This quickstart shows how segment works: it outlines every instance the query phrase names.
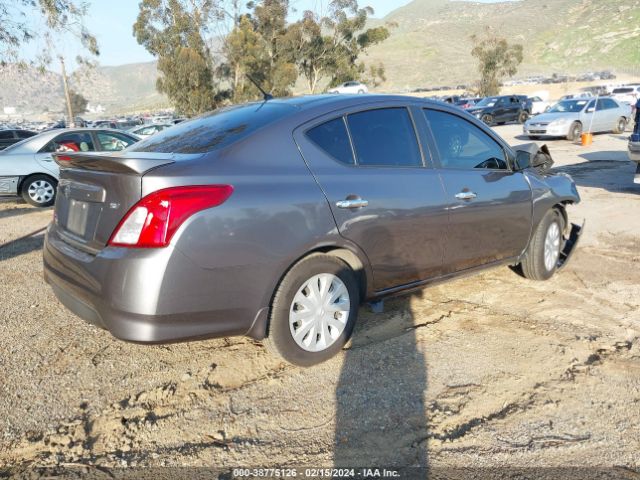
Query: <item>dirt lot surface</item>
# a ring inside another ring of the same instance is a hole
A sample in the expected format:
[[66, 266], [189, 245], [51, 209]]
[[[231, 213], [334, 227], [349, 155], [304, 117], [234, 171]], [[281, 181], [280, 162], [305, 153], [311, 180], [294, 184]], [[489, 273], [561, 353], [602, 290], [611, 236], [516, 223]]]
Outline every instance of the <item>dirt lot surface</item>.
[[[588, 149], [562, 140], [549, 142], [558, 169], [573, 175], [584, 201], [568, 211], [573, 221], [588, 222], [579, 249], [566, 269], [546, 283], [527, 281], [505, 267], [424, 290], [421, 294], [387, 301], [384, 314], [374, 314], [363, 306], [352, 346], [330, 362], [311, 369], [294, 368], [270, 356], [259, 343], [238, 337], [164, 346], [143, 346], [124, 343], [76, 318], [60, 305], [42, 279], [42, 234], [0, 250], [0, 467], [85, 463], [104, 467], [178, 465], [201, 466], [412, 466], [613, 466], [640, 469], [640, 186], [632, 183], [634, 167], [626, 158], [624, 136], [599, 135]], [[46, 225], [52, 214], [12, 200], [0, 202], [0, 244]], [[521, 126], [498, 127], [499, 132], [515, 145]]]

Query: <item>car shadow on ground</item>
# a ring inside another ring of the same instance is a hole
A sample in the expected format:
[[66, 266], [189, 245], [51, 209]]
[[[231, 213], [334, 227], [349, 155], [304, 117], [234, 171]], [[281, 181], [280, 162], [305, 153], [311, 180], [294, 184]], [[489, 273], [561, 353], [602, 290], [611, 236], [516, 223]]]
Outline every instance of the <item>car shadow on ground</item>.
[[563, 172], [571, 175], [578, 186], [583, 187], [600, 188], [611, 192], [640, 194], [640, 186], [633, 183], [636, 170], [636, 164], [628, 160], [626, 151], [600, 151], [585, 153], [578, 156], [587, 162], [553, 168], [552, 172]]
[[[344, 352], [344, 362], [336, 389], [336, 422], [334, 444], [334, 468], [367, 467], [382, 468], [392, 466], [407, 474], [414, 467], [428, 468], [427, 442], [428, 436], [427, 420], [425, 414], [425, 394], [427, 387], [427, 368], [424, 354], [417, 341], [412, 304], [412, 298], [423, 295], [421, 291], [410, 296], [406, 295], [385, 301], [384, 313], [373, 313], [369, 307], [361, 308], [350, 348]], [[388, 232], [382, 231], [376, 234], [389, 253], [390, 259], [394, 258], [394, 242]]]
[[0, 262], [36, 251], [43, 249], [44, 233], [32, 236], [9, 242], [4, 245], [0, 246]]
[[427, 443], [428, 431], [425, 413], [425, 394], [427, 387], [427, 369], [424, 354], [417, 344], [410, 296], [387, 300], [384, 315], [365, 312], [361, 308], [361, 318], [350, 349], [346, 353], [336, 392], [336, 424], [334, 450], [334, 464], [335, 468], [356, 467], [375, 467], [380, 468], [394, 466], [404, 469], [411, 467], [428, 467]]

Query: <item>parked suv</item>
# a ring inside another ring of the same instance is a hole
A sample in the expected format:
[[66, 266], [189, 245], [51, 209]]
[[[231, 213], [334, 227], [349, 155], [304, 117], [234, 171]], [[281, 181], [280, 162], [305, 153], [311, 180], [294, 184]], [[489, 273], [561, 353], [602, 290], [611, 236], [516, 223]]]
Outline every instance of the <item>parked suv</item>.
[[567, 206], [580, 200], [575, 184], [568, 175], [548, 173], [549, 156], [534, 145], [514, 150], [482, 123], [452, 105], [400, 96], [347, 96], [323, 95], [248, 104], [222, 109], [158, 133], [120, 152], [110, 154], [66, 153], [55, 155], [61, 171], [53, 223], [47, 229], [44, 251], [44, 275], [60, 301], [79, 316], [124, 340], [156, 343], [218, 336], [245, 335], [262, 340], [291, 363], [306, 366], [322, 362], [341, 350], [350, 337], [361, 304], [488, 267], [516, 265], [527, 278], [546, 280], [567, 261], [581, 228], [568, 223]]
[[467, 112], [479, 119], [489, 126], [496, 124], [500, 125], [511, 122], [525, 123], [531, 113], [531, 103], [526, 96], [508, 95], [504, 96], [487, 97], [476, 103], [474, 107], [467, 109]]

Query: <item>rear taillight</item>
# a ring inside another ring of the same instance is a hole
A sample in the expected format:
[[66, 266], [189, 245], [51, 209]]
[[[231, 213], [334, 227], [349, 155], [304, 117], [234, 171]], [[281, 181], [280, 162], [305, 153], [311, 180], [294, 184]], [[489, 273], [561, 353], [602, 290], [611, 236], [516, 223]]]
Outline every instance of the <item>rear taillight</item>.
[[108, 243], [112, 246], [143, 248], [154, 248], [165, 247], [170, 243], [171, 239], [182, 223], [192, 215], [202, 210], [218, 206], [225, 202], [233, 192], [233, 187], [229, 185], [213, 185], [209, 186], [189, 186], [169, 188], [157, 191], [146, 196], [133, 206], [117, 226]]

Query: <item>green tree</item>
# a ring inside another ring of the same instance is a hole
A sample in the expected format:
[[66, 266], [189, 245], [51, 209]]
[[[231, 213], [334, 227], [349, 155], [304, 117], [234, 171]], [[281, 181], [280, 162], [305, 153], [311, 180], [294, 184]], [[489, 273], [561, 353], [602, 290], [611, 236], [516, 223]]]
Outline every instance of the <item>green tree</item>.
[[211, 20], [217, 13], [215, 0], [141, 0], [139, 13], [133, 29], [136, 40], [158, 59], [158, 68], [160, 75], [157, 81], [157, 91], [166, 94], [179, 113], [191, 116], [202, 113], [216, 107], [218, 98], [213, 76], [213, 63], [210, 51], [205, 40]]
[[236, 19], [235, 27], [225, 39], [223, 48], [226, 59], [223, 69], [231, 84], [233, 100], [237, 102], [258, 97], [260, 93], [249, 80], [248, 75], [259, 83], [263, 89], [277, 96], [289, 96], [297, 78], [296, 65], [291, 62], [286, 41], [287, 29], [286, 19], [289, 9], [289, 0], [263, 0], [257, 3], [250, 2], [248, 5], [249, 11]]
[[[40, 38], [49, 46], [57, 43], [51, 38], [57, 35], [74, 36], [91, 55], [99, 55], [99, 50], [97, 40], [87, 29], [84, 22], [88, 6], [86, 2], [78, 0], [13, 0], [9, 2], [2, 0], [0, 4], [0, 66], [10, 62], [21, 61], [20, 54], [22, 46]], [[51, 62], [52, 57], [47, 47], [39, 58], [41, 65], [45, 65]], [[44, 29], [35, 30], [36, 20], [42, 18], [44, 21]]]
[[300, 73], [305, 77], [310, 94], [314, 93], [324, 78], [330, 77], [329, 86], [334, 86], [349, 80], [363, 80], [372, 81], [376, 84], [384, 78], [384, 65], [379, 65], [368, 71], [368, 78], [365, 63], [358, 60], [371, 46], [386, 40], [391, 35], [388, 26], [382, 26], [366, 29], [367, 20], [375, 13], [371, 7], [359, 7], [357, 0], [332, 0], [328, 6], [328, 14], [322, 17], [310, 11], [305, 12], [302, 19], [290, 26], [287, 38], [290, 51]]
[[85, 113], [88, 105], [88, 100], [82, 95], [70, 89], [69, 93], [72, 112], [74, 118]]
[[490, 96], [499, 94], [501, 82], [504, 77], [511, 77], [517, 73], [518, 67], [523, 62], [523, 46], [519, 44], [510, 45], [506, 39], [498, 37], [489, 27], [485, 32], [485, 36], [480, 37], [474, 34], [471, 38], [474, 43], [474, 47], [471, 53], [478, 61], [478, 69], [480, 76], [478, 88], [478, 94], [481, 96]]

